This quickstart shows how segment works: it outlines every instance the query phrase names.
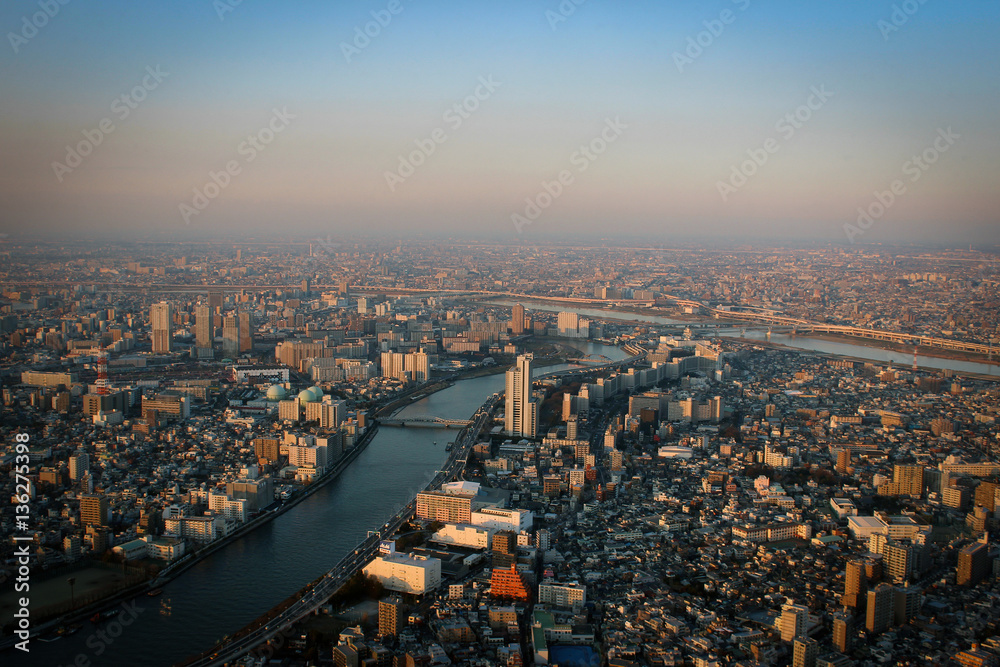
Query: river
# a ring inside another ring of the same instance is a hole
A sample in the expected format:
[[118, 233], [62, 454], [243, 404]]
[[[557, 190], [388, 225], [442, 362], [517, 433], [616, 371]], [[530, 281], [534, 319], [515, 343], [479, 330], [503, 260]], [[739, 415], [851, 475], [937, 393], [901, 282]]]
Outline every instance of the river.
[[[583, 308], [527, 299], [520, 301], [504, 299], [491, 300], [483, 302], [499, 306], [512, 306], [519, 303], [531, 310], [547, 312], [572, 312], [596, 319], [609, 318], [671, 326], [692, 326], [695, 336], [717, 336], [742, 337], [750, 341], [766, 339], [764, 331], [747, 329], [744, 335], [742, 327], [718, 326], [709, 320], [685, 321], [655, 315], [605, 309]], [[807, 336], [791, 336], [780, 334], [771, 334], [770, 342], [797, 349], [835, 354], [885, 363], [891, 362], [898, 366], [911, 366], [914, 354], [895, 350]], [[1000, 366], [991, 364], [938, 357], [918, 355], [917, 362], [920, 367], [941, 370], [946, 369], [961, 373], [975, 373], [1000, 377]], [[703, 333], [698, 327], [708, 327]]]
[[[207, 557], [165, 586], [161, 597], [136, 599], [138, 617], [118, 638], [100, 638], [88, 621], [77, 634], [48, 643], [32, 639], [30, 656], [17, 651], [5, 651], [0, 658], [4, 665], [69, 666], [82, 654], [96, 667], [168, 666], [207, 649], [227, 634], [232, 634], [334, 566], [349, 551], [411, 499], [431, 479], [447, 457], [445, 445], [456, 437], [458, 430], [382, 427], [368, 446], [338, 478], [279, 517]], [[402, 409], [399, 416], [429, 415], [468, 420], [490, 395], [504, 388], [503, 374], [463, 380]], [[588, 354], [602, 354], [616, 361], [629, 356], [618, 348], [584, 341], [567, 343]], [[567, 364], [545, 367], [541, 372], [550, 372], [574, 367]]]

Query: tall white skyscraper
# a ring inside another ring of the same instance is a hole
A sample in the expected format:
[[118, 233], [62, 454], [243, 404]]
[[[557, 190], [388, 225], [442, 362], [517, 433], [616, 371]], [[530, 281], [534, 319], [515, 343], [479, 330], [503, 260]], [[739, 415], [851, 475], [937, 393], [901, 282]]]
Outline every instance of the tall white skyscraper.
[[152, 350], [154, 353], [171, 352], [172, 332], [172, 310], [170, 304], [165, 302], [151, 305], [150, 316], [152, 328]]
[[507, 371], [506, 376], [505, 401], [505, 428], [508, 433], [514, 436], [534, 437], [537, 435], [538, 403], [532, 398], [533, 354], [525, 354], [517, 357], [516, 365]]

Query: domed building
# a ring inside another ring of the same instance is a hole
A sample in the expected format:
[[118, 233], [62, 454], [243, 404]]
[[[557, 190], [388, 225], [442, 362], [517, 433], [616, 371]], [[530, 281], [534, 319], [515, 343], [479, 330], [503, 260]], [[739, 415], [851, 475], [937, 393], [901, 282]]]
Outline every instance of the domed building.
[[271, 401], [280, 401], [285, 399], [287, 394], [286, 390], [280, 385], [275, 384], [269, 387], [266, 393], [266, 400]]
[[305, 389], [300, 391], [297, 397], [299, 402], [300, 406], [304, 407], [308, 403], [317, 402], [317, 399], [311, 389]]
[[315, 385], [309, 389], [313, 394], [316, 401], [322, 401], [324, 396], [324, 392], [322, 388]]

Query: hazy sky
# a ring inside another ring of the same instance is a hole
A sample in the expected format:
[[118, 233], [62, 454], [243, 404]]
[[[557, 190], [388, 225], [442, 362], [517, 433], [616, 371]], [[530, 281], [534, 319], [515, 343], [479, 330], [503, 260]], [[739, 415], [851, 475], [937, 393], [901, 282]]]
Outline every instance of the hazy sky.
[[[869, 242], [996, 242], [1000, 235], [1000, 4], [993, 0], [882, 0], [655, 2], [594, 0], [475, 2], [420, 0], [282, 3], [259, 0], [61, 0], [6, 0], [0, 11], [0, 229], [15, 238], [23, 232], [84, 235], [133, 231], [170, 238], [268, 232], [291, 235], [449, 233], [515, 240], [643, 232], [656, 244], [682, 234]], [[853, 233], [844, 224], [858, 225], [859, 206], [874, 215]]]

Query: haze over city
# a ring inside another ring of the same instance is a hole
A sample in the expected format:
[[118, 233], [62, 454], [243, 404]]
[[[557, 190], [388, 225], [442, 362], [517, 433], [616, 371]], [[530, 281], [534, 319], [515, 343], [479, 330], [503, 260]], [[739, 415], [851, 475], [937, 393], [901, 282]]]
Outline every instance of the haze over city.
[[[0, 9], [6, 44], [0, 55], [1, 230], [9, 235], [121, 235], [177, 239], [246, 234], [412, 234], [527, 241], [572, 236], [607, 237], [609, 228], [662, 243], [672, 238], [852, 241], [845, 229], [899, 178], [906, 189], [855, 242], [980, 244], [995, 241], [1000, 200], [995, 187], [1000, 147], [996, 116], [1000, 93], [997, 3], [983, 1], [916, 2], [767, 3], [745, 0], [694, 3], [625, 2], [405, 2], [302, 3], [283, 5], [226, 0], [154, 4], [117, 1], [56, 4], [53, 17], [31, 23], [37, 2], [10, 2]], [[204, 209], [185, 217], [183, 210], [232, 160], [241, 170]], [[528, 226], [512, 224], [562, 171], [573, 180]], [[770, 138], [774, 150], [734, 192], [719, 192]], [[942, 129], [958, 136], [926, 167], [904, 171], [908, 162], [932, 148]], [[577, 154], [617, 118], [623, 128], [598, 156]], [[434, 147], [402, 183], [386, 177], [420, 147]], [[245, 143], [273, 122], [275, 110], [289, 114], [271, 142], [254, 149]], [[71, 168], [85, 132], [102, 140]]]

